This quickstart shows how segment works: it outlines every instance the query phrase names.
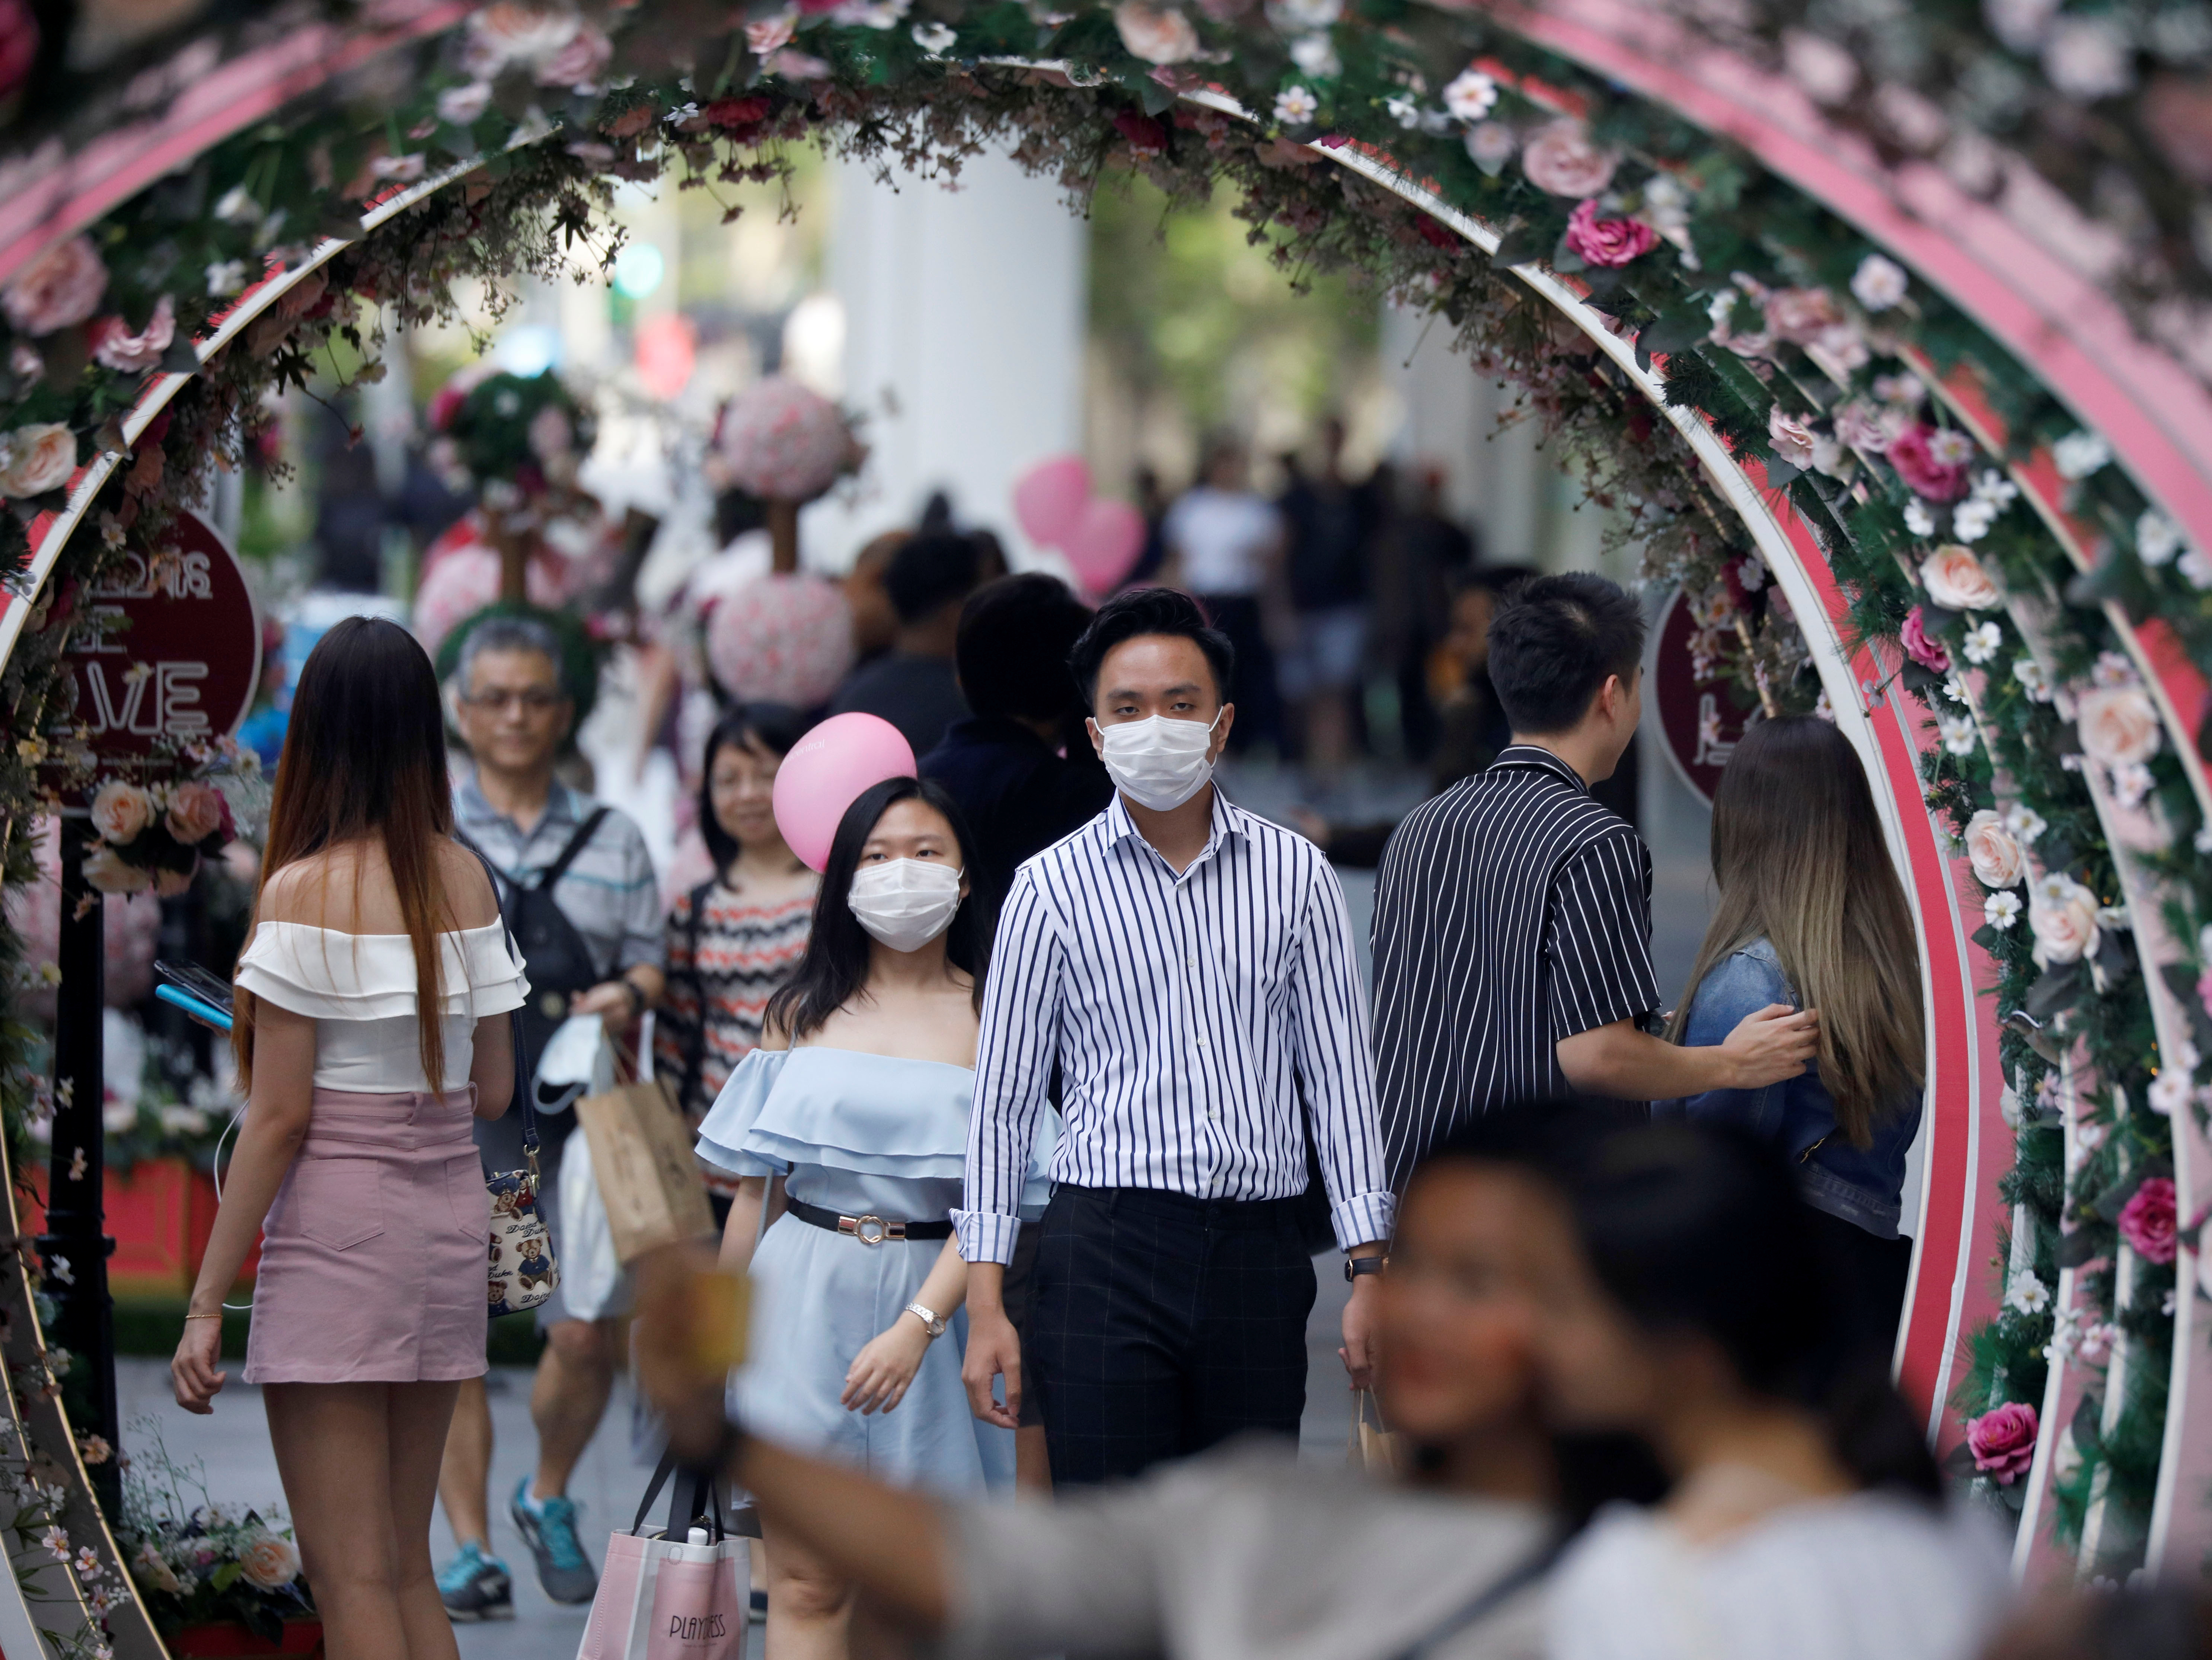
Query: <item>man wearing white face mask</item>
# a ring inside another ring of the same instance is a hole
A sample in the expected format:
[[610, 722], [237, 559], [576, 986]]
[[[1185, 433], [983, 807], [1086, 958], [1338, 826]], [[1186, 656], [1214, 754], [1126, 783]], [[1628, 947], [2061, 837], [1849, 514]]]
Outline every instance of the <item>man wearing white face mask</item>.
[[[1090, 730], [1118, 793], [1098, 819], [1019, 868], [1005, 906], [985, 1000], [959, 1238], [970, 1269], [971, 1335], [963, 1375], [977, 1415], [1011, 1427], [1025, 1390], [1040, 1390], [1055, 1482], [1089, 1483], [1123, 1477], [1253, 1428], [1295, 1436], [1304, 1404], [1306, 1321], [1316, 1289], [1298, 1222], [1309, 1119], [1353, 1293], [1344, 1319], [1345, 1359], [1356, 1384], [1367, 1380], [1373, 1279], [1393, 1215], [1382, 1169], [1364, 1010], [1341, 890], [1314, 845], [1225, 801], [1211, 779], [1236, 712], [1224, 700], [1234, 653], [1188, 596], [1150, 588], [1109, 601], [1074, 648], [1071, 665], [1094, 711]], [[1064, 1130], [1053, 1160], [1025, 1350], [1000, 1306], [1026, 1159], [1054, 1065], [1060, 1069]]]

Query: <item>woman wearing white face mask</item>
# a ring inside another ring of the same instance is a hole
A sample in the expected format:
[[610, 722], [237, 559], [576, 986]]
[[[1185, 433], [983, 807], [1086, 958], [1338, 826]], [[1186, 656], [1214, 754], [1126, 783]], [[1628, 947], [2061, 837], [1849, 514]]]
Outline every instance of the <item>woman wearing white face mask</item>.
[[[961, 1379], [967, 1275], [947, 1216], [959, 1201], [990, 920], [965, 877], [972, 845], [951, 800], [934, 784], [903, 777], [872, 787], [844, 814], [826, 864], [805, 957], [769, 1004], [762, 1046], [739, 1063], [701, 1127], [699, 1155], [739, 1178], [721, 1258], [756, 1280], [748, 1362], [732, 1381], [739, 1408], [764, 1435], [860, 1465], [891, 1481], [951, 1495], [1012, 1485], [1014, 1436], [972, 1417]], [[848, 1652], [850, 1588], [792, 1542], [769, 1534], [767, 1545], [770, 1642], [779, 1660], [837, 1660]], [[775, 1220], [760, 1234], [762, 1205]]]

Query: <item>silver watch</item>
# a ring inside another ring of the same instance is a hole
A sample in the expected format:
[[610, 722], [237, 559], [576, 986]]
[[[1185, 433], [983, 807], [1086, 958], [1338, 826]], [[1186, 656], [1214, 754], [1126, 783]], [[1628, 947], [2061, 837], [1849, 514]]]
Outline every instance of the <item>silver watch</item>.
[[907, 1306], [904, 1312], [914, 1315], [921, 1322], [932, 1341], [942, 1336], [946, 1330], [946, 1321], [927, 1306], [917, 1301]]

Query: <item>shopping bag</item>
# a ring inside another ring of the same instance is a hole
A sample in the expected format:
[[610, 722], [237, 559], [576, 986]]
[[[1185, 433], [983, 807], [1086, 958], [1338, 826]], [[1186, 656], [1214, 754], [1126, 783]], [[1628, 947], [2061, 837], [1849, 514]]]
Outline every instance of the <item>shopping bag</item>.
[[575, 1105], [579, 1123], [587, 1138], [618, 1261], [626, 1265], [646, 1251], [678, 1240], [711, 1236], [715, 1229], [703, 1182], [693, 1154], [693, 1138], [659, 1083], [631, 1083], [580, 1098]]
[[750, 1586], [749, 1545], [723, 1525], [719, 1502], [704, 1482], [696, 1491], [685, 1540], [645, 1532], [645, 1518], [673, 1465], [665, 1457], [645, 1494], [631, 1531], [612, 1533], [577, 1660], [741, 1660]]
[[629, 1288], [628, 1278], [618, 1261], [588, 1139], [573, 1136], [562, 1157], [559, 1172], [559, 1213], [562, 1224], [562, 1282], [564, 1306], [572, 1318], [586, 1320], [616, 1317], [627, 1312]]
[[1361, 1389], [1354, 1390], [1354, 1415], [1346, 1459], [1347, 1464], [1376, 1476], [1390, 1475], [1402, 1469], [1398, 1436], [1384, 1428], [1378, 1402], [1370, 1390]]

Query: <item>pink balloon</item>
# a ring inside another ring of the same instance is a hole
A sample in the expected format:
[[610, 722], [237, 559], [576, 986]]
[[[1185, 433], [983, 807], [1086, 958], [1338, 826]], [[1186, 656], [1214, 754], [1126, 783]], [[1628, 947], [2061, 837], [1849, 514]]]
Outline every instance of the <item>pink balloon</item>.
[[1091, 477], [1086, 463], [1078, 457], [1062, 455], [1036, 464], [1018, 481], [1012, 495], [1015, 514], [1024, 532], [1039, 545], [1066, 547], [1067, 538], [1076, 531], [1091, 494]]
[[824, 869], [838, 825], [854, 801], [873, 785], [890, 779], [917, 776], [916, 758], [904, 736], [888, 722], [869, 713], [853, 712], [830, 718], [812, 729], [783, 757], [773, 788], [773, 808], [778, 827], [793, 854], [817, 872]]
[[1148, 528], [1141, 513], [1128, 503], [1100, 498], [1089, 502], [1074, 530], [1061, 545], [1081, 585], [1091, 594], [1104, 595], [1118, 586], [1135, 565], [1143, 550]]

